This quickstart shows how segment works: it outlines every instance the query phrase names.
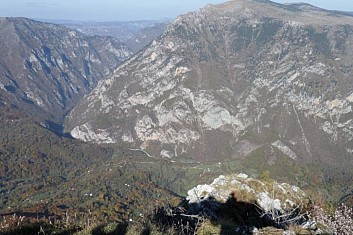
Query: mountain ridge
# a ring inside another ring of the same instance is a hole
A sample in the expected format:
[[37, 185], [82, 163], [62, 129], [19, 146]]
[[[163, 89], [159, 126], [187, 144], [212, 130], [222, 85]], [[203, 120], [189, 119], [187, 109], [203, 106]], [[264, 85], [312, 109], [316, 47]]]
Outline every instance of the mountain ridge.
[[125, 45], [115, 39], [106, 37], [88, 37], [78, 32], [59, 25], [44, 23], [24, 18], [14, 18], [8, 17], [0, 19], [1, 29], [1, 39], [2, 55], [0, 59], [0, 85], [1, 91], [7, 99], [7, 103], [23, 109], [39, 122], [61, 124], [63, 117], [83, 95], [91, 90], [99, 80], [111, 73], [113, 69], [132, 54]]
[[154, 157], [180, 161], [191, 159], [202, 162], [219, 162], [232, 159], [242, 159], [243, 163], [253, 169], [281, 168], [281, 164], [288, 161], [317, 169], [319, 181], [349, 180], [352, 175], [353, 114], [352, 109], [353, 96], [351, 52], [353, 48], [349, 42], [353, 40], [353, 17], [332, 15], [329, 11], [320, 11], [318, 15], [306, 10], [300, 13], [303, 17], [296, 16], [292, 11], [288, 17], [288, 6], [274, 7], [278, 4], [244, 0], [231, 2], [215, 6], [208, 6], [198, 11], [178, 17], [162, 36], [153, 41], [151, 45], [120, 66], [112, 76], [103, 81], [71, 111], [66, 120], [66, 129], [74, 138], [99, 143], [112, 143], [132, 149], [141, 149]]
[[[340, 20], [343, 18], [352, 22], [351, 15], [341, 11], [323, 9], [306, 3], [292, 3], [284, 4], [273, 2], [269, 0], [232, 0], [224, 3], [218, 4], [210, 4], [198, 11], [202, 11], [208, 9], [221, 9], [226, 10], [227, 8], [234, 12], [234, 9], [239, 14], [245, 17], [250, 15], [283, 19], [294, 21], [303, 24], [333, 24], [337, 23], [337, 19]], [[316, 13], [314, 18], [312, 13]], [[283, 11], [287, 12], [285, 15]]]

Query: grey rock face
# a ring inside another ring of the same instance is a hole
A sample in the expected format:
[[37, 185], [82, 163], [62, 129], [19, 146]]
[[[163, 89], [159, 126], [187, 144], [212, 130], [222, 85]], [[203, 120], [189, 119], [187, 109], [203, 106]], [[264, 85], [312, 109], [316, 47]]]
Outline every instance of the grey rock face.
[[154, 156], [171, 158], [186, 157], [213, 161], [217, 159], [245, 157], [254, 150], [261, 149], [266, 156], [281, 155], [295, 161], [308, 162], [320, 161], [334, 166], [339, 159], [353, 159], [353, 115], [352, 111], [353, 93], [352, 53], [353, 49], [353, 17], [316, 8], [276, 4], [268, 1], [237, 0], [218, 5], [209, 5], [199, 11], [179, 17], [160, 38], [156, 39], [151, 45], [118, 68], [111, 77], [103, 81], [75, 107], [66, 120], [66, 127], [74, 137], [87, 141], [102, 143], [116, 143], [142, 149]]
[[76, 31], [57, 25], [43, 23], [23, 18], [0, 18], [0, 45], [1, 49], [0, 60], [0, 92], [2, 97], [7, 103], [24, 110], [38, 121], [48, 121], [60, 124], [63, 117], [83, 95], [92, 90], [100, 79], [111, 74], [114, 68], [132, 55], [127, 47], [115, 39], [106, 37], [88, 37]]

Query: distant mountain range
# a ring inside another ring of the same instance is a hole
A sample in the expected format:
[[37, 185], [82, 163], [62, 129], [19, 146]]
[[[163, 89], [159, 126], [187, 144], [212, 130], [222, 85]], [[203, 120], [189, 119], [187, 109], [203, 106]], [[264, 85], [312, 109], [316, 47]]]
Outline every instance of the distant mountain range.
[[110, 36], [114, 37], [127, 44], [131, 50], [135, 53], [143, 48], [147, 45], [154, 39], [162, 34], [171, 21], [169, 18], [164, 20], [146, 20], [119, 22], [79, 22], [57, 21], [55, 22], [64, 25], [70, 28], [75, 29], [87, 35], [92, 36], [96, 35], [101, 36]]
[[151, 20], [144, 20], [146, 21], [141, 20], [141, 21], [114, 22], [64, 22], [60, 23], [70, 28], [74, 28], [87, 35], [92, 36], [96, 35], [103, 36], [111, 36], [115, 37], [121, 41], [125, 41], [134, 37], [141, 30], [159, 23], [163, 23], [163, 21]]

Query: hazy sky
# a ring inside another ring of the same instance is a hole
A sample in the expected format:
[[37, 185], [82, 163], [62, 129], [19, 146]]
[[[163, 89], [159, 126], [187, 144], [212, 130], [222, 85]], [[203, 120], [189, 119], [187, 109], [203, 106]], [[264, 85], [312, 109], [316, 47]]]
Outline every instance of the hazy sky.
[[[195, 10], [209, 3], [219, 3], [227, 1], [225, 0], [0, 0], [0, 16], [21, 16], [30, 18], [45, 19], [54, 19], [102, 21], [152, 19], [173, 18], [182, 13]], [[300, 0], [323, 8], [339, 10], [353, 11], [353, 0]], [[297, 2], [294, 0], [274, 0], [277, 2]]]

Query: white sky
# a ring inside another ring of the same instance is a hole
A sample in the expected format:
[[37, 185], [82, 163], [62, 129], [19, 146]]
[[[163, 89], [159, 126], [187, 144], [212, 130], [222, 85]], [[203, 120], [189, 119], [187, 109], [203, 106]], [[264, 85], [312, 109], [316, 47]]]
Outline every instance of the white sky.
[[[136, 20], [173, 18], [180, 14], [195, 10], [210, 3], [220, 3], [227, 0], [98, 0], [10, 0], [0, 0], [0, 16], [17, 16], [41, 19], [55, 19], [88, 21], [113, 21]], [[353, 11], [353, 0], [301, 0], [313, 5], [324, 8], [338, 10]], [[294, 0], [276, 0], [274, 1], [282, 3], [287, 2], [297, 2]]]

